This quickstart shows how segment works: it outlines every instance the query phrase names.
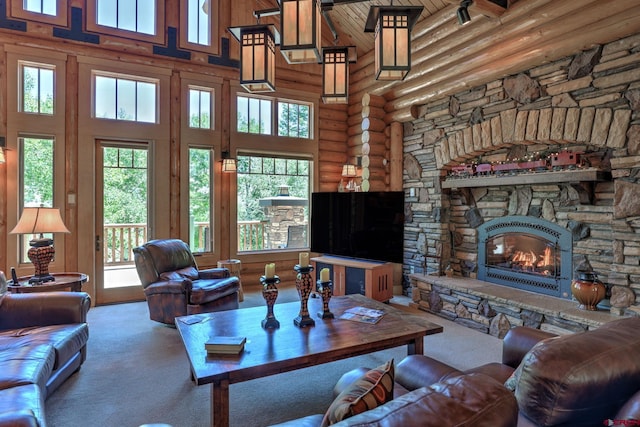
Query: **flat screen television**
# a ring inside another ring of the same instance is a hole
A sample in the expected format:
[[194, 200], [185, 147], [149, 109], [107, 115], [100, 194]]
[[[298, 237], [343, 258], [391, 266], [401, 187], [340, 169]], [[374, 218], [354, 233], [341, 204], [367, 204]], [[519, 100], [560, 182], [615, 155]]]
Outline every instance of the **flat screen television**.
[[404, 192], [396, 191], [394, 192], [323, 192], [312, 193], [310, 228], [310, 251], [328, 255], [343, 256], [377, 261], [403, 263], [404, 199]]

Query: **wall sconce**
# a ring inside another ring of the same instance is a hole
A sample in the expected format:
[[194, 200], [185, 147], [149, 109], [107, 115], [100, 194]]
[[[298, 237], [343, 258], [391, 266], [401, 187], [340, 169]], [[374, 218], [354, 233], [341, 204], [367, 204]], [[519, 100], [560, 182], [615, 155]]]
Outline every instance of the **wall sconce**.
[[28, 256], [35, 268], [35, 273], [28, 283], [42, 283], [55, 280], [49, 273], [49, 264], [54, 257], [55, 251], [52, 238], [44, 237], [44, 233], [70, 233], [62, 220], [59, 209], [55, 208], [41, 207], [25, 207], [18, 222], [10, 234], [40, 234], [39, 238], [33, 238], [29, 243], [31, 247], [28, 251]]
[[349, 72], [349, 63], [356, 63], [357, 54], [355, 46], [335, 46], [333, 47], [327, 47], [323, 48], [323, 88], [322, 99], [325, 104], [344, 104], [348, 103]]
[[411, 31], [422, 11], [423, 6], [371, 6], [365, 26], [365, 32], [375, 32], [375, 50], [376, 80], [404, 80], [411, 68]]
[[356, 191], [358, 188], [353, 178], [357, 177], [357, 173], [356, 166], [349, 164], [344, 164], [342, 171], [342, 177], [350, 179], [345, 189], [349, 191]]
[[468, 11], [468, 7], [474, 2], [471, 0], [463, 0], [458, 10], [457, 11], [457, 18], [460, 25], [464, 25], [470, 22], [471, 18]]
[[237, 163], [236, 159], [230, 157], [230, 152], [226, 151], [222, 153], [222, 172], [229, 173], [235, 173], [237, 170]]
[[5, 137], [0, 137], [0, 164], [5, 163], [6, 161], [5, 155], [6, 145], [6, 141]]
[[275, 91], [275, 46], [279, 44], [280, 40], [280, 36], [274, 25], [255, 25], [249, 26], [232, 27], [228, 29], [231, 33], [240, 43], [240, 83], [248, 92], [253, 93]]
[[281, 0], [281, 7], [280, 11], [281, 21], [281, 39], [280, 50], [289, 64], [303, 63], [318, 63], [322, 59], [320, 54], [321, 38], [321, 26], [320, 7], [319, 0]]

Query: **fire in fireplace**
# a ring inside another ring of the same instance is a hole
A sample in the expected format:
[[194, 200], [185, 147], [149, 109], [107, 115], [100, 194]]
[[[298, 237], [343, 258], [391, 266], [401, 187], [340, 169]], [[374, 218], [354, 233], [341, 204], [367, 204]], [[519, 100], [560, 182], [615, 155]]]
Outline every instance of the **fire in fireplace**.
[[478, 228], [478, 279], [486, 281], [563, 298], [571, 298], [570, 288], [572, 265], [572, 236], [570, 231], [548, 221], [533, 217], [519, 216], [507, 216], [486, 222]]

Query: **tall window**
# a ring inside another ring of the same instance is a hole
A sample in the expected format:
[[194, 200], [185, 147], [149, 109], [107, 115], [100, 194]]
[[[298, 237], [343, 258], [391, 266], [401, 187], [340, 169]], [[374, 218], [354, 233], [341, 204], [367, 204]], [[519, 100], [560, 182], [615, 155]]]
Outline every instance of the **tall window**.
[[[21, 210], [25, 207], [53, 207], [54, 197], [54, 139], [41, 137], [23, 137], [19, 139], [21, 169], [20, 180], [20, 198]], [[29, 248], [28, 242], [36, 236], [25, 235], [20, 238], [20, 263], [30, 263], [26, 253]], [[45, 237], [53, 238], [53, 235], [45, 235]]]
[[187, 39], [189, 43], [209, 46], [211, 43], [211, 20], [210, 15], [212, 12], [209, 0], [188, 0], [187, 9], [188, 7], [188, 18]]
[[96, 21], [98, 25], [150, 35], [154, 35], [156, 31], [156, 0], [96, 0]]
[[250, 155], [238, 155], [237, 194], [238, 252], [269, 250], [284, 248], [301, 248], [308, 247], [308, 212], [311, 176], [311, 161], [307, 159]]
[[157, 97], [158, 85], [157, 81], [139, 80], [128, 78], [95, 74], [94, 79], [94, 117], [99, 118], [152, 123], [157, 123]]
[[[268, 135], [274, 135], [274, 125], [277, 130], [277, 136], [302, 138], [307, 139], [311, 138], [312, 109], [310, 104], [293, 101], [272, 99], [268, 98], [243, 96], [237, 95], [237, 131], [241, 132]], [[277, 104], [277, 113], [273, 110]], [[274, 124], [273, 117], [278, 118]]]
[[212, 238], [211, 217], [212, 206], [211, 199], [213, 193], [212, 178], [212, 169], [213, 154], [210, 148], [189, 148], [189, 233], [191, 252], [211, 252], [212, 248], [211, 242]]
[[35, 13], [38, 13], [47, 15], [56, 16], [57, 8], [57, 0], [24, 0], [24, 10]]
[[21, 110], [28, 113], [45, 114], [50, 115], [54, 114], [54, 68], [50, 66], [27, 63], [20, 63], [21, 95]]
[[213, 106], [212, 102], [213, 98], [212, 94], [213, 90], [209, 89], [190, 87], [189, 90], [189, 127], [193, 128], [210, 129], [212, 128], [212, 112]]

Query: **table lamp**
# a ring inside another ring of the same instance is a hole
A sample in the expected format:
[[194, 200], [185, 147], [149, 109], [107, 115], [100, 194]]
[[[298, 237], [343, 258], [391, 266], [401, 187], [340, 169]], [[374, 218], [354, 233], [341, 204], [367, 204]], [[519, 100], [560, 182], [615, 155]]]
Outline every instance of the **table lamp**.
[[33, 238], [29, 243], [31, 247], [28, 252], [28, 256], [35, 268], [35, 273], [28, 283], [42, 283], [56, 280], [48, 273], [49, 264], [54, 257], [55, 251], [52, 238], [44, 237], [43, 233], [70, 233], [62, 220], [59, 209], [58, 208], [38, 207], [25, 207], [18, 222], [10, 234], [40, 234], [39, 238]]

